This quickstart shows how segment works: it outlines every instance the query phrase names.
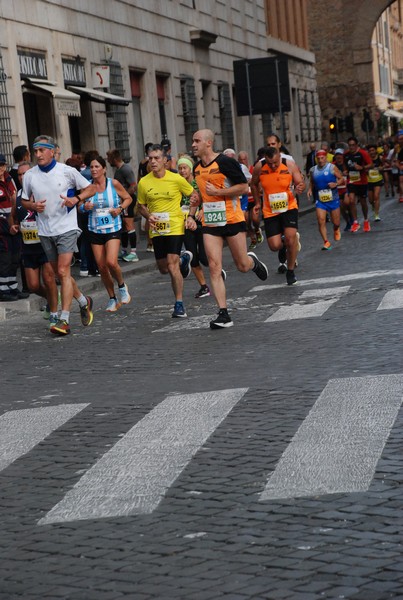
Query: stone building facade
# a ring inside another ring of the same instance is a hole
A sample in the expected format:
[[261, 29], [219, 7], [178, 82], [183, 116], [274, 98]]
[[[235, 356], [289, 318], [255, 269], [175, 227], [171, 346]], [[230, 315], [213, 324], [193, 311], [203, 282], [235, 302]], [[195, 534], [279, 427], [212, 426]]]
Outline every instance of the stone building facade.
[[[238, 117], [234, 92], [233, 60], [259, 58], [281, 53], [289, 58], [289, 74], [292, 104], [291, 111], [284, 116], [286, 142], [297, 158], [302, 158], [302, 143], [319, 137], [320, 123], [313, 54], [308, 47], [307, 33], [273, 31], [274, 17], [279, 14], [283, 17], [283, 0], [16, 0], [0, 4], [0, 150], [11, 158], [12, 146], [32, 141], [40, 132], [54, 135], [61, 147], [63, 160], [69, 157], [72, 150], [97, 148], [103, 156], [110, 147], [119, 147], [124, 158], [136, 166], [142, 157], [144, 142], [159, 142], [163, 137], [171, 139], [173, 154], [189, 150], [192, 131], [207, 126], [215, 131], [217, 149], [229, 146], [246, 150], [252, 155], [262, 143], [268, 130], [280, 126], [276, 115]], [[307, 24], [306, 0], [293, 0], [293, 13]]]
[[[384, 11], [392, 4], [394, 0], [379, 0], [372, 2], [365, 0], [335, 0], [325, 3], [314, 0], [308, 0], [308, 23], [310, 50], [315, 53], [320, 106], [323, 119], [322, 135], [329, 140], [329, 120], [333, 117], [345, 118], [351, 116], [352, 126], [342, 135], [354, 134], [366, 141], [366, 133], [363, 129], [362, 124], [367, 114], [373, 123], [376, 116], [376, 102], [374, 86], [372, 38], [375, 26]], [[376, 136], [375, 128], [369, 133]]]

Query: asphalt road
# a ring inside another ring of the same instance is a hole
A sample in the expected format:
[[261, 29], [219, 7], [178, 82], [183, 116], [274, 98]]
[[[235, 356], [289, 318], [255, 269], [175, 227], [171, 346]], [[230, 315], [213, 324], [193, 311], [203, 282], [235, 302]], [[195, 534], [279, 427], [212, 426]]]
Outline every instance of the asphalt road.
[[337, 598], [368, 600], [403, 598], [402, 500], [403, 444], [401, 403], [403, 399], [402, 324], [403, 309], [402, 206], [395, 200], [384, 200], [380, 223], [373, 223], [371, 233], [345, 234], [332, 251], [323, 253], [313, 213], [302, 216], [300, 226], [302, 244], [296, 286], [285, 286], [285, 276], [276, 274], [277, 260], [264, 243], [255, 251], [269, 266], [270, 276], [263, 284], [253, 273], [241, 274], [235, 270], [226, 250], [227, 290], [234, 328], [213, 332], [207, 325], [216, 312], [213, 297], [196, 300], [197, 283], [190, 277], [185, 284], [185, 303], [189, 319], [172, 320], [173, 299], [168, 280], [151, 268], [152, 256], [141, 251], [142, 262], [126, 278], [133, 298], [131, 304], [113, 315], [105, 313], [106, 293], [94, 291], [95, 313], [94, 323], [84, 330], [75, 307], [72, 317], [72, 334], [65, 338], [52, 338], [40, 313], [13, 313], [0, 326], [1, 380], [0, 421], [0, 599], [151, 600], [267, 599], [306, 600]]

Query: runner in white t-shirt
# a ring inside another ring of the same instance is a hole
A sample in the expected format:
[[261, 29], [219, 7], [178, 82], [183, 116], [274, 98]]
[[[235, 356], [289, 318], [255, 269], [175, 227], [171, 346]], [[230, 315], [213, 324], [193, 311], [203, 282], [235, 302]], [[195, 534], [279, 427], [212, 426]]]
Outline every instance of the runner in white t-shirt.
[[[55, 142], [50, 136], [40, 135], [34, 140], [33, 149], [38, 164], [25, 174], [23, 182], [22, 204], [25, 208], [36, 212], [40, 240], [54, 271], [61, 283], [62, 310], [59, 318], [56, 306], [50, 306], [50, 332], [59, 335], [70, 334], [69, 318], [73, 295], [79, 303], [81, 320], [84, 326], [90, 325], [93, 319], [92, 306], [92, 299], [83, 295], [71, 275], [70, 265], [80, 232], [77, 222], [76, 203], [94, 195], [94, 187], [76, 169], [55, 161]], [[80, 196], [77, 195], [77, 190], [83, 190]]]

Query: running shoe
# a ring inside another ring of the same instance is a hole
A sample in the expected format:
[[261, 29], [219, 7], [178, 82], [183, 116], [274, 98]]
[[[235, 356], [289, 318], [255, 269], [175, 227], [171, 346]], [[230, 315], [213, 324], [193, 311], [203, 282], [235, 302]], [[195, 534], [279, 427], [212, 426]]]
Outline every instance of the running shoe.
[[174, 307], [174, 309], [172, 313], [172, 318], [182, 318], [187, 317], [183, 303], [184, 302], [176, 301]]
[[252, 252], [248, 252], [247, 254], [253, 259], [254, 263], [254, 265], [253, 270], [259, 279], [263, 280], [263, 281], [267, 279], [268, 275], [268, 270], [265, 264], [259, 260], [257, 256]]
[[106, 309], [107, 312], [115, 312], [119, 309], [121, 305], [116, 298], [116, 297], [109, 299]]
[[322, 248], [323, 251], [328, 251], [332, 250], [332, 247], [329, 241], [325, 241], [327, 242], [324, 242], [324, 244]]
[[264, 240], [264, 238], [261, 229], [259, 229], [256, 233], [256, 240], [258, 244], [261, 244]]
[[55, 323], [55, 324], [50, 327], [50, 331], [52, 334], [59, 335], [63, 336], [64, 335], [70, 334], [70, 327], [68, 322], [64, 320], [58, 319]]
[[356, 233], [360, 228], [360, 223], [359, 225], [358, 221], [355, 221], [351, 226], [350, 230], [352, 233]]
[[90, 296], [86, 296], [87, 302], [87, 303], [84, 307], [80, 307], [80, 313], [81, 321], [83, 326], [88, 326], [92, 323], [93, 319], [93, 311], [92, 313], [93, 302], [92, 298]]
[[123, 288], [119, 288], [119, 292], [120, 296], [121, 304], [129, 304], [131, 300], [131, 297], [129, 293], [128, 288], [126, 284], [125, 283]]
[[375, 215], [374, 221], [377, 222], [381, 221], [381, 217], [380, 219], [379, 215]]
[[80, 277], [88, 277], [89, 275], [89, 271], [87, 270], [80, 270], [79, 273]]
[[137, 252], [131, 252], [122, 257], [124, 261], [129, 262], [138, 262], [139, 260], [139, 259], [136, 253]]
[[201, 298], [210, 296], [210, 290], [208, 286], [206, 285], [200, 287], [199, 291], [195, 294], [195, 298]]
[[224, 282], [225, 282], [227, 278], [227, 274], [225, 270], [223, 268], [221, 271], [221, 275]]
[[43, 317], [45, 320], [49, 320], [50, 316], [50, 309], [49, 304], [46, 304], [46, 305], [43, 311]]
[[49, 318], [49, 329], [52, 329], [56, 324], [58, 320], [58, 318], [59, 317], [50, 315]]
[[152, 252], [152, 253], [154, 252], [154, 248], [152, 244], [148, 244], [150, 245], [147, 245], [146, 251], [148, 252]]
[[252, 240], [254, 241], [251, 241], [249, 245], [248, 250], [252, 250], [256, 249], [257, 245], [257, 240]]
[[287, 270], [287, 265], [284, 263], [280, 263], [278, 267], [277, 272], [280, 274], [284, 274]]
[[334, 240], [336, 241], [340, 241], [341, 237], [341, 235], [340, 228], [338, 228], [334, 230]]
[[344, 232], [346, 232], [350, 231], [352, 226], [352, 222], [350, 221], [347, 223], [346, 224], [344, 228]]
[[127, 251], [122, 249], [122, 250], [119, 251], [118, 256], [118, 260], [123, 260], [128, 254], [128, 252]]
[[233, 326], [233, 322], [226, 309], [220, 309], [216, 318], [210, 322], [210, 328], [213, 329], [218, 329], [227, 328]]
[[403, 203], [403, 198], [402, 195], [399, 199], [399, 203]]
[[300, 252], [302, 247], [300, 241], [300, 235], [298, 231], [296, 232], [297, 244], [297, 253], [299, 253]]
[[193, 253], [187, 250], [181, 254], [180, 259], [180, 271], [182, 275], [183, 279], [185, 279], [190, 275], [191, 271], [191, 264], [190, 264], [193, 258]]
[[297, 283], [297, 279], [295, 275], [294, 270], [287, 270], [286, 275], [287, 286], [288, 285], [292, 285], [296, 283]]
[[280, 264], [285, 264], [286, 262], [286, 248], [283, 244], [283, 246], [278, 252], [278, 259]]
[[371, 230], [371, 228], [369, 220], [364, 220], [363, 229], [364, 232], [370, 232]]

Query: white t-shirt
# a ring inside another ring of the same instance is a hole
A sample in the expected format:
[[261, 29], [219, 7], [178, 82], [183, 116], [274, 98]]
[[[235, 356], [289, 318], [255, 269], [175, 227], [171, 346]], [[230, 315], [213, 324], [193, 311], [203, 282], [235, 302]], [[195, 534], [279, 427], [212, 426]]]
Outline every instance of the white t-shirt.
[[76, 206], [69, 210], [66, 206], [62, 206], [62, 201], [61, 195], [66, 196], [69, 189], [75, 189], [80, 190], [86, 188], [91, 183], [74, 168], [61, 163], [58, 163], [48, 172], [41, 171], [37, 165], [25, 173], [23, 180], [23, 190], [22, 199], [29, 200], [32, 194], [34, 201], [46, 200], [45, 210], [41, 213], [37, 213], [38, 233], [43, 236], [55, 236], [78, 229]]

